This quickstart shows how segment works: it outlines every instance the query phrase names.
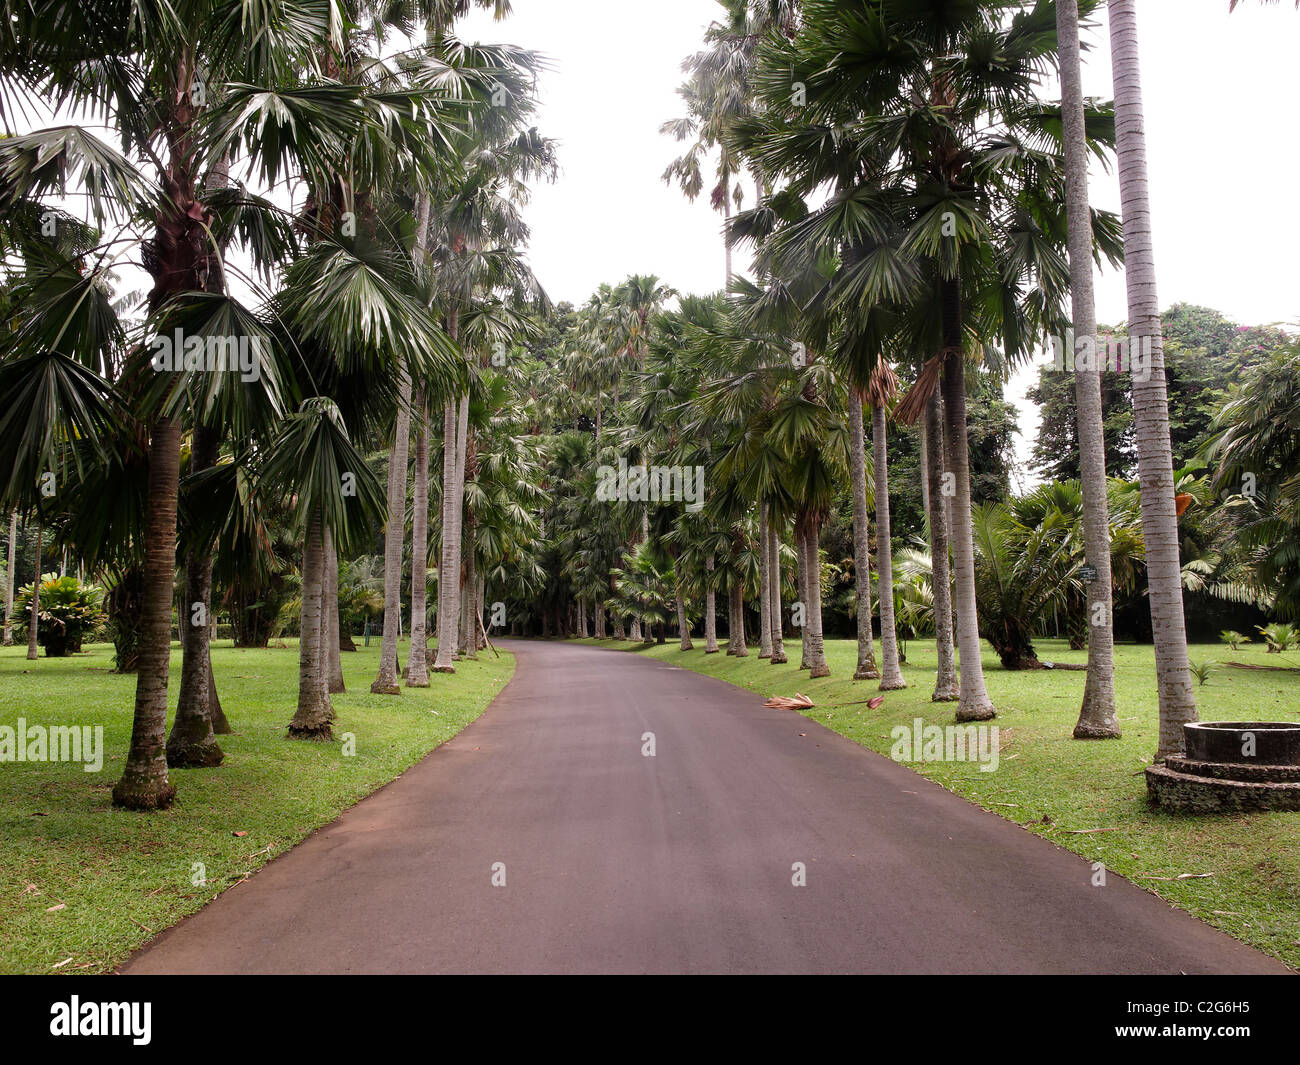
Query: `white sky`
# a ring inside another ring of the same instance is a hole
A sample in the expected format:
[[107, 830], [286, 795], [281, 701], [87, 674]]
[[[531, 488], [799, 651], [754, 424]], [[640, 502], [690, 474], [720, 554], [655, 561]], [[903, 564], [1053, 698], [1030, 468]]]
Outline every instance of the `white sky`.
[[[662, 121], [679, 115], [680, 61], [700, 47], [703, 28], [723, 10], [714, 0], [658, 0], [649, 6], [624, 0], [514, 0], [515, 13], [502, 24], [477, 11], [456, 29], [465, 40], [507, 41], [545, 53], [554, 68], [541, 78], [539, 130], [560, 142], [561, 177], [556, 184], [538, 188], [526, 216], [532, 228], [531, 261], [552, 299], [580, 303], [603, 281], [614, 283], [631, 273], [653, 273], [683, 293], [720, 289], [725, 276], [719, 217], [703, 198], [692, 205], [659, 177], [678, 150], [671, 138], [657, 133]], [[1300, 213], [1290, 201], [1290, 185], [1300, 168], [1295, 73], [1300, 56], [1300, 16], [1291, 3], [1267, 8], [1252, 0], [1229, 17], [1227, 0], [1140, 0], [1139, 10], [1150, 173], [1161, 305], [1184, 301], [1206, 304], [1246, 324], [1300, 321], [1300, 291], [1295, 260], [1300, 243]], [[1085, 60], [1085, 93], [1112, 96], [1105, 13]], [[1098, 320], [1110, 324], [1127, 318], [1122, 272], [1107, 272], [1098, 281]], [[1006, 389], [1021, 410], [1020, 457], [1027, 457], [1036, 425], [1036, 412], [1022, 397], [1037, 371], [1025, 367]], [[1091, 189], [1094, 206], [1119, 210], [1116, 177], [1097, 172]]]

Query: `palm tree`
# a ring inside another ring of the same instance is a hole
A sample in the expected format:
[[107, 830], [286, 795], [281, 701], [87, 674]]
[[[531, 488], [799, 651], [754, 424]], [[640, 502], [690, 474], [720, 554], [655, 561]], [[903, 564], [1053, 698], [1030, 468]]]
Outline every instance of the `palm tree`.
[[1181, 567], [1161, 321], [1157, 293], [1150, 209], [1136, 9], [1135, 0], [1108, 0], [1114, 86], [1118, 165], [1121, 193], [1130, 342], [1145, 349], [1147, 373], [1135, 376], [1132, 385], [1135, 432], [1159, 700], [1159, 738], [1156, 756], [1158, 760], [1185, 751], [1183, 724], [1197, 720], [1195, 694], [1190, 674], [1183, 609]]
[[937, 660], [935, 688], [931, 696], [931, 702], [954, 701], [960, 697], [954, 648], [947, 510], [942, 469], [946, 451], [943, 428], [942, 398], [936, 390], [926, 403], [923, 421], [926, 461], [923, 473], [927, 486], [925, 494], [928, 505], [933, 604]]
[[1078, 0], [1056, 0], [1062, 94], [1063, 146], [1065, 159], [1070, 279], [1075, 344], [1083, 343], [1092, 356], [1075, 366], [1075, 384], [1081, 477], [1084, 500], [1083, 524], [1092, 579], [1087, 586], [1089, 605], [1088, 669], [1082, 705], [1073, 733], [1075, 739], [1118, 738], [1120, 731], [1115, 707], [1111, 576], [1105, 445], [1092, 271], [1094, 248], [1088, 193], [1088, 156], [1080, 59]]
[[3, 646], [13, 645], [12, 623], [18, 522], [18, 512], [15, 508], [11, 510], [8, 536], [5, 601], [5, 615], [3, 633]]
[[387, 501], [378, 481], [351, 442], [337, 404], [323, 396], [305, 400], [299, 412], [289, 418], [270, 447], [261, 474], [265, 480], [293, 498], [293, 514], [304, 534], [302, 603], [299, 648], [299, 686], [297, 707], [289, 726], [290, 739], [329, 740], [332, 736], [333, 711], [328, 692], [328, 659], [324, 651], [322, 594], [325, 578], [325, 534], [327, 530], [336, 544], [347, 547], [362, 538], [369, 517], [383, 513]]
[[880, 672], [876, 662], [873, 645], [870, 573], [870, 537], [867, 494], [868, 479], [863, 412], [863, 398], [851, 388], [848, 402], [850, 434], [851, 484], [853, 519], [856, 619], [857, 623], [857, 663], [853, 679], [880, 679]]
[[879, 690], [898, 690], [906, 687], [899, 663], [894, 613], [893, 574], [889, 501], [887, 443], [887, 408], [898, 393], [898, 380], [886, 361], [878, 360], [875, 365], [868, 397], [873, 413], [873, 440], [877, 541], [877, 561], [880, 611], [883, 672]]

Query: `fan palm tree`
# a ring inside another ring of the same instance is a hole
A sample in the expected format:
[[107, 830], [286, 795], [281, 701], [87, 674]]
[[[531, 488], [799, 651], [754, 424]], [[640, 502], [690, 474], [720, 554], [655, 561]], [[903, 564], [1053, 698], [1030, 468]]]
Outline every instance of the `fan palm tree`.
[[899, 663], [894, 611], [893, 574], [888, 480], [887, 433], [888, 408], [898, 392], [898, 380], [884, 359], [876, 361], [867, 398], [873, 410], [873, 455], [874, 459], [877, 544], [877, 561], [881, 626], [882, 662], [881, 690], [898, 690], [906, 687]]

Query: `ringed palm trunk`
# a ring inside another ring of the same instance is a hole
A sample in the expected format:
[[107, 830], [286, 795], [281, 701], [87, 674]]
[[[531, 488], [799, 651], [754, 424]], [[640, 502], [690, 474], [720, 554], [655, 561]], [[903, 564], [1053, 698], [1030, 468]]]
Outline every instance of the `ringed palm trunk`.
[[288, 735], [290, 739], [332, 740], [332, 709], [330, 705], [321, 653], [322, 595], [324, 564], [322, 522], [319, 513], [310, 517], [304, 551], [300, 637], [300, 656], [298, 702], [297, 709], [289, 725]]
[[1120, 735], [1114, 698], [1111, 560], [1104, 435], [1093, 283], [1093, 237], [1089, 207], [1086, 142], [1080, 60], [1078, 0], [1058, 0], [1057, 15], [1061, 72], [1069, 257], [1073, 319], [1076, 344], [1082, 339], [1091, 353], [1088, 365], [1074, 368], [1083, 504], [1083, 521], [1087, 562], [1095, 571], [1095, 579], [1087, 586], [1089, 624], [1088, 667], [1082, 704], [1073, 735], [1075, 739], [1114, 738]]
[[16, 550], [18, 523], [18, 514], [16, 509], [11, 512], [8, 539], [8, 551], [6, 579], [5, 615], [3, 631], [3, 646], [13, 646], [13, 611], [15, 580]]
[[[167, 742], [167, 762], [171, 768], [213, 767], [220, 764], [224, 756], [216, 740], [212, 712], [212, 697], [215, 687], [210, 658], [212, 558], [209, 548], [191, 548], [186, 557], [184, 598], [178, 620], [182, 649], [182, 672], [176, 712]], [[195, 472], [213, 467], [219, 455], [220, 434], [208, 427], [200, 426], [193, 431], [191, 466]]]
[[714, 583], [716, 565], [714, 557], [710, 555], [705, 562], [706, 578], [705, 601], [705, 654], [715, 654], [720, 650], [717, 639], [716, 608], [716, 589]]
[[400, 369], [398, 406], [393, 444], [388, 457], [387, 490], [387, 521], [385, 527], [384, 599], [385, 609], [379, 670], [370, 690], [375, 694], [400, 694], [398, 670], [398, 645], [401, 610], [401, 584], [404, 549], [404, 526], [409, 442], [409, 425], [412, 384], [409, 374], [404, 366]]
[[945, 453], [941, 396], [937, 390], [927, 403], [924, 415], [925, 465], [923, 472], [927, 486], [925, 494], [929, 504], [933, 612], [935, 625], [937, 662], [935, 687], [931, 697], [932, 702], [954, 701], [960, 698], [953, 641], [953, 619], [946, 508], [943, 504], [941, 463]]
[[113, 804], [135, 810], [165, 809], [175, 801], [175, 787], [169, 782], [166, 752], [166, 722], [176, 529], [176, 514], [179, 483], [180, 425], [171, 418], [157, 418], [150, 434], [147, 488], [148, 508], [142, 587], [142, 603], [136, 696], [131, 743], [123, 774], [113, 791]]
[[961, 342], [959, 282], [954, 278], [943, 281], [943, 316], [945, 355], [942, 382], [948, 454], [947, 471], [953, 474], [955, 492], [952, 502], [952, 537], [954, 550], [957, 630], [957, 645], [960, 658], [960, 696], [956, 717], [958, 721], [989, 720], [997, 714], [985, 687], [975, 595], [973, 532], [972, 527], [968, 437], [966, 420], [965, 363]]
[[406, 687], [429, 687], [426, 622], [427, 614], [428, 501], [428, 443], [427, 404], [422, 390], [415, 401], [417, 425], [414, 460], [411, 610], [411, 636]]
[[831, 675], [824, 654], [821, 608], [819, 538], [819, 523], [816, 518], [811, 516], [806, 519], [805, 548], [807, 553], [806, 570], [806, 582], [808, 597], [805, 607], [806, 611], [805, 625], [808, 632], [808, 659], [811, 678], [816, 678]]
[[880, 675], [874, 654], [870, 584], [870, 577], [868, 511], [866, 501], [865, 442], [862, 403], [858, 396], [850, 395], [849, 412], [851, 458], [851, 485], [853, 500], [853, 520], [857, 630], [857, 663], [853, 679], [878, 679]]
[[784, 647], [780, 553], [780, 537], [775, 520], [769, 520], [768, 541], [766, 547], [769, 563], [772, 633], [772, 664], [785, 664], [788, 660]]
[[893, 594], [891, 523], [889, 508], [887, 438], [886, 412], [882, 404], [877, 403], [873, 410], [873, 448], [875, 484], [878, 586], [882, 637], [882, 661], [883, 671], [879, 690], [900, 690], [907, 686], [900, 667], [896, 633]]
[[770, 659], [772, 654], [769, 558], [767, 549], [768, 533], [768, 505], [765, 501], [761, 506], [760, 513], [759, 540], [760, 574], [760, 648], [758, 656], [761, 659]]
[[1108, 0], [1116, 117], [1117, 151], [1124, 235], [1130, 344], [1149, 345], [1146, 380], [1133, 379], [1132, 386], [1142, 517], [1159, 696], [1159, 735], [1157, 760], [1186, 750], [1182, 725], [1198, 720], [1188, 661], [1182, 594], [1180, 558], [1162, 334], [1154, 262], [1135, 0]]
[[26, 657], [29, 660], [37, 660], [39, 653], [39, 597], [41, 577], [42, 528], [38, 520], [36, 527], [35, 562], [35, 571], [33, 583], [33, 592], [30, 604], [28, 623], [28, 645]]

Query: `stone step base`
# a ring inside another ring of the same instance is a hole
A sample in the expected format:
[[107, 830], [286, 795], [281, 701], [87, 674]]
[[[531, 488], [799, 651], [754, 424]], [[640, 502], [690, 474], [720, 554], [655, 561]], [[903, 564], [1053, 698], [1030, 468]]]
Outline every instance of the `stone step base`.
[[1199, 813], [1244, 812], [1267, 810], [1300, 811], [1300, 781], [1275, 782], [1230, 780], [1181, 772], [1164, 765], [1153, 765], [1145, 770], [1149, 798], [1165, 810], [1176, 812]]
[[1197, 776], [1246, 782], [1268, 782], [1277, 783], [1300, 782], [1300, 765], [1272, 765], [1248, 763], [1200, 761], [1177, 755], [1168, 757], [1165, 762], [1166, 767], [1178, 772]]

